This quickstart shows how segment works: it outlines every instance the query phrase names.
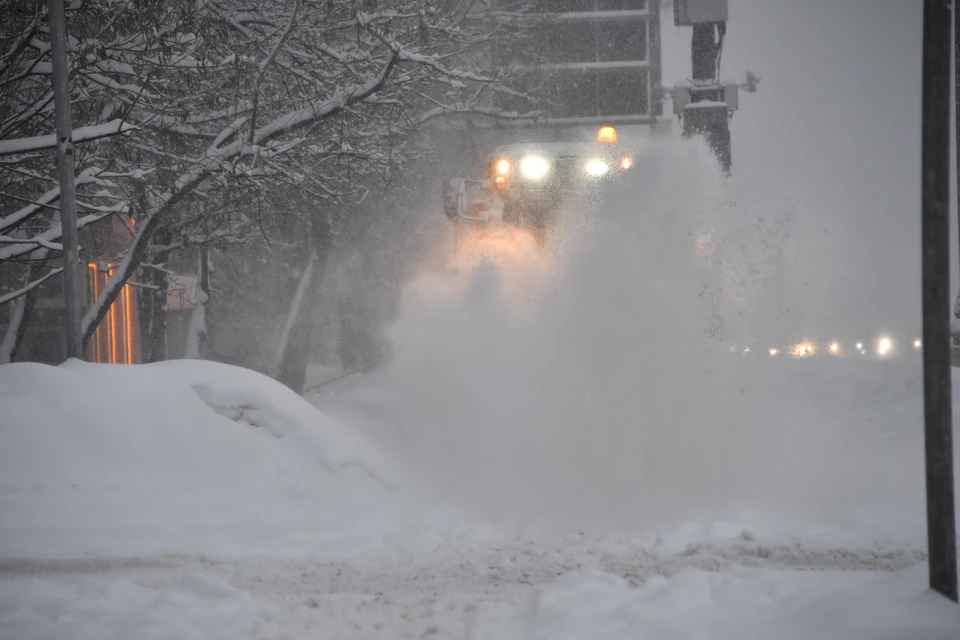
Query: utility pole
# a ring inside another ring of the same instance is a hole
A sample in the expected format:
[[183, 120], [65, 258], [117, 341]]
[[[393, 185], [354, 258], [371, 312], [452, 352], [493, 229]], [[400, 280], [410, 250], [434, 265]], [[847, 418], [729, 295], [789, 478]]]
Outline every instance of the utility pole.
[[62, 243], [65, 326], [67, 343], [67, 357], [82, 359], [83, 355], [81, 328], [80, 301], [77, 289], [79, 257], [75, 194], [75, 167], [73, 151], [72, 129], [64, 3], [63, 0], [47, 0], [51, 48], [52, 76], [54, 98], [57, 145], [56, 149], [60, 190], [60, 214], [62, 229]]
[[674, 4], [674, 26], [692, 26], [691, 53], [692, 75], [690, 83], [675, 85], [672, 95], [674, 113], [682, 118], [684, 136], [702, 135], [719, 162], [723, 173], [729, 175], [731, 171], [732, 159], [731, 137], [729, 127], [730, 114], [738, 108], [738, 85], [723, 85], [719, 80], [718, 73], [728, 17], [727, 0], [677, 0]]
[[950, 304], [949, 297], [950, 265], [949, 245], [950, 207], [950, 110], [951, 0], [925, 0], [923, 24], [922, 117], [922, 296], [926, 496], [929, 574], [930, 588], [954, 602], [958, 602], [958, 589], [953, 468]]
[[[954, 69], [955, 146], [954, 151], [957, 186], [957, 208], [958, 231], [960, 233], [960, 11], [957, 6], [956, 0], [953, 1], [953, 11], [954, 21], [953, 25], [954, 53], [953, 63]], [[953, 367], [960, 367], [960, 334], [954, 334], [951, 352], [951, 362]], [[954, 306], [954, 317], [960, 320], [960, 293], [959, 291]]]

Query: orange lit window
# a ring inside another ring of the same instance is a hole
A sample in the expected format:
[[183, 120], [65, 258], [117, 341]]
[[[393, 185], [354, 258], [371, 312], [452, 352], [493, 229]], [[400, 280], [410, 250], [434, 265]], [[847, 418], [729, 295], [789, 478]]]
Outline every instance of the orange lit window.
[[[136, 289], [129, 283], [124, 285], [92, 337], [88, 346], [90, 360], [101, 363], [124, 364], [132, 364], [140, 362], [139, 333], [136, 298]], [[90, 286], [91, 304], [98, 299], [115, 269], [111, 268], [106, 272], [101, 271], [96, 264], [90, 263], [88, 267], [88, 278]]]

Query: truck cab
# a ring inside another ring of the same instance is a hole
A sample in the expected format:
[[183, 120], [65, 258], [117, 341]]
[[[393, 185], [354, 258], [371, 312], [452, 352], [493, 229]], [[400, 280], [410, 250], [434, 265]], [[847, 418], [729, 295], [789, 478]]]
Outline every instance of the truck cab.
[[594, 142], [530, 142], [501, 145], [492, 150], [487, 160], [487, 174], [486, 178], [468, 179], [458, 178], [444, 181], [444, 207], [446, 216], [458, 224], [523, 226], [535, 230], [544, 229], [555, 220], [557, 211], [572, 197], [590, 197], [619, 180], [634, 167], [636, 150], [618, 144], [617, 130], [610, 125], [598, 128]]

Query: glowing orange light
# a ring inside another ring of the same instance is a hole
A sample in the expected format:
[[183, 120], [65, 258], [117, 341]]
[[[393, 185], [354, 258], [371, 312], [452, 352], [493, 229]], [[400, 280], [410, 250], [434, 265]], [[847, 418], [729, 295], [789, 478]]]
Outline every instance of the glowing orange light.
[[[94, 334], [91, 357], [96, 362], [116, 364], [133, 364], [138, 358], [135, 351], [137, 346], [134, 333], [135, 327], [135, 291], [132, 284], [124, 284]], [[88, 263], [91, 299], [96, 302], [103, 291], [103, 286], [116, 271], [108, 266], [106, 272], [101, 272], [97, 263]]]
[[775, 348], [770, 348], [769, 350], [769, 354], [771, 357], [779, 355], [780, 351], [779, 349]]
[[603, 143], [617, 143], [617, 133], [613, 126], [604, 126], [599, 129], [597, 136], [597, 141]]
[[511, 164], [509, 160], [505, 158], [501, 158], [503, 159], [498, 160], [495, 166], [497, 174], [504, 176], [511, 171]]
[[812, 343], [804, 341], [796, 344], [791, 347], [791, 352], [794, 357], [803, 357], [813, 355], [815, 355], [816, 351], [815, 347]]
[[128, 284], [123, 287], [124, 313], [124, 327], [125, 357], [124, 362], [130, 365], [133, 361], [132, 333], [131, 328], [132, 310], [130, 290], [130, 285]]
[[[98, 299], [100, 291], [98, 266], [94, 263], [88, 263], [89, 278], [91, 287], [92, 299], [94, 302]], [[94, 349], [94, 362], [102, 362], [103, 354], [102, 356], [103, 348], [102, 331], [99, 326], [95, 333], [95, 340], [93, 345]]]
[[497, 188], [502, 189], [506, 186], [506, 178], [502, 176], [497, 176], [494, 181], [495, 185]]
[[836, 342], [832, 342], [829, 346], [829, 352], [832, 354], [838, 354], [840, 350], [840, 345]]
[[633, 165], [633, 158], [629, 157], [630, 156], [626, 156], [621, 159], [620, 165], [622, 169], [630, 169]]
[[[109, 311], [109, 318], [108, 325], [109, 331], [110, 363], [114, 364], [118, 363], [119, 356], [117, 308], [115, 304], [111, 304]], [[114, 270], [110, 268], [107, 273], [107, 278], [112, 277]]]

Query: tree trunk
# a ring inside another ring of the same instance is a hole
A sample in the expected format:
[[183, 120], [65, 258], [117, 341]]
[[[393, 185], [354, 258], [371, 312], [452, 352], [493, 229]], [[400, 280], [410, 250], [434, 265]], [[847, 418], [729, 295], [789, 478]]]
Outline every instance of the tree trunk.
[[164, 272], [151, 268], [141, 268], [137, 280], [144, 285], [138, 297], [139, 314], [142, 350], [142, 363], [148, 363], [162, 361], [167, 356], [166, 332], [167, 309], [166, 305], [167, 287], [167, 276]]
[[303, 391], [310, 354], [309, 345], [313, 327], [314, 312], [319, 297], [318, 293], [325, 271], [332, 239], [331, 220], [328, 212], [321, 209], [314, 209], [311, 216], [310, 243], [312, 248], [308, 255], [300, 281], [291, 304], [273, 368], [273, 377], [298, 393]]
[[206, 345], [209, 337], [208, 330], [209, 282], [208, 253], [205, 246], [200, 252], [198, 260], [198, 281], [193, 302], [193, 306], [184, 349], [184, 358], [193, 359], [199, 359], [204, 357], [206, 353]]
[[[0, 364], [7, 364], [15, 361], [24, 335], [34, 308], [38, 291], [43, 285], [33, 288], [13, 302], [13, 309], [10, 321], [0, 344]], [[36, 270], [32, 263], [27, 269], [24, 279], [24, 286], [30, 284]]]
[[[138, 282], [144, 285], [140, 290], [138, 297], [139, 315], [143, 363], [159, 362], [167, 358], [167, 305], [168, 277], [166, 272], [162, 270], [169, 258], [169, 251], [163, 251], [154, 256], [153, 264], [160, 269], [149, 266], [141, 266], [137, 278]], [[158, 229], [155, 233], [155, 242], [162, 245], [170, 243], [170, 234], [164, 229]]]
[[209, 248], [205, 246], [200, 249], [200, 286], [206, 297], [204, 305], [205, 318], [204, 331], [200, 338], [199, 345], [198, 345], [200, 357], [210, 357], [210, 353], [213, 347], [213, 328], [210, 310], [213, 296], [211, 289], [210, 259]]
[[0, 364], [7, 364], [15, 361], [33, 310], [36, 297], [37, 287], [22, 296], [13, 303], [14, 307], [11, 319], [0, 346]]
[[272, 374], [276, 379], [297, 392], [301, 391], [304, 382], [308, 348], [304, 348], [309, 342], [312, 325], [312, 316], [311, 303], [313, 298], [310, 294], [311, 282], [317, 259], [316, 253], [311, 251], [301, 275], [288, 312], [284, 328], [281, 334], [272, 370]]

